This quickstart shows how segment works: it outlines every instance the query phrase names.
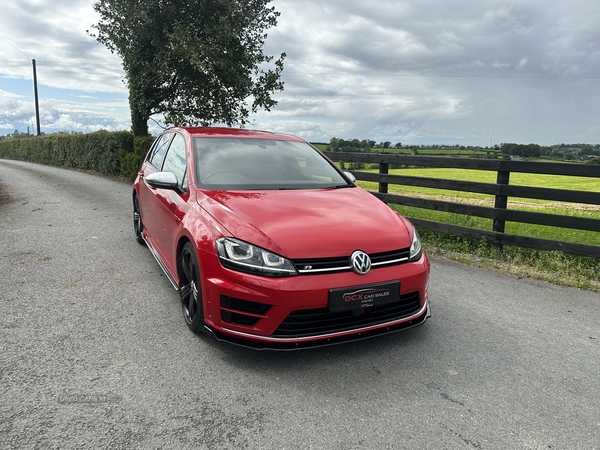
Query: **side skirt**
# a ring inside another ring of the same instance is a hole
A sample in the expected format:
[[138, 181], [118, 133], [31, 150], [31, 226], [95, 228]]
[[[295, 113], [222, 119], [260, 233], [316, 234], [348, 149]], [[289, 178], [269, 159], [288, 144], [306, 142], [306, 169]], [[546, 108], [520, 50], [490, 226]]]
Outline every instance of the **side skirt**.
[[142, 236], [147, 245], [148, 248], [155, 259], [165, 274], [167, 278], [178, 292], [179, 288], [178, 283], [168, 270], [166, 264], [163, 262], [158, 253], [151, 244], [150, 240], [146, 237], [145, 233], [142, 233]]

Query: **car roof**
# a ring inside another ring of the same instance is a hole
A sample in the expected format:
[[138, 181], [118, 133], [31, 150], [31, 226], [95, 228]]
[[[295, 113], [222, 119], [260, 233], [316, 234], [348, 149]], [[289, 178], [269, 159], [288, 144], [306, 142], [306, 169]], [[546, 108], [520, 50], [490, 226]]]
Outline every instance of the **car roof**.
[[222, 127], [173, 127], [168, 130], [181, 130], [185, 131], [194, 137], [226, 138], [226, 137], [243, 138], [267, 139], [280, 140], [286, 140], [304, 142], [304, 140], [296, 136], [290, 134], [265, 131], [236, 128]]

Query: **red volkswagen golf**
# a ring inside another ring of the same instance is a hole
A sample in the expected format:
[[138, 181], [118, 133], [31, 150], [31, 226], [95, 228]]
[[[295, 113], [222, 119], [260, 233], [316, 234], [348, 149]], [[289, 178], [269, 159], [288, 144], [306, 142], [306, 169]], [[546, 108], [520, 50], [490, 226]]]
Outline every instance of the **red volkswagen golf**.
[[428, 296], [429, 261], [423, 252], [418, 234], [412, 224], [369, 193], [355, 185], [353, 176], [342, 171], [306, 141], [290, 135], [240, 129], [210, 128], [169, 128], [156, 139], [136, 178], [133, 192], [134, 226], [138, 243], [146, 244], [173, 285], [180, 293], [183, 315], [188, 326], [193, 332], [207, 331], [220, 340], [260, 349], [292, 349], [337, 343], [400, 330], [422, 324], [430, 315]]

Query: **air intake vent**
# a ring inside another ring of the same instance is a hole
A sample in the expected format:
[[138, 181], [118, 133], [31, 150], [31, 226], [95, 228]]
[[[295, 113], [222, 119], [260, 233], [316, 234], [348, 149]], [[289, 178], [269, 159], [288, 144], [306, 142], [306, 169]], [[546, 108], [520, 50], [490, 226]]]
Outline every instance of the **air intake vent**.
[[313, 336], [356, 329], [357, 328], [371, 326], [402, 319], [415, 314], [420, 310], [419, 293], [415, 292], [410, 294], [402, 295], [399, 302], [368, 308], [357, 311], [345, 311], [332, 313], [326, 308], [294, 311], [283, 321], [277, 330], [273, 333], [273, 337], [300, 337]]
[[239, 299], [227, 296], [221, 296], [221, 316], [223, 321], [234, 324], [245, 326], [254, 326], [264, 317], [271, 307], [271, 305], [255, 302]]

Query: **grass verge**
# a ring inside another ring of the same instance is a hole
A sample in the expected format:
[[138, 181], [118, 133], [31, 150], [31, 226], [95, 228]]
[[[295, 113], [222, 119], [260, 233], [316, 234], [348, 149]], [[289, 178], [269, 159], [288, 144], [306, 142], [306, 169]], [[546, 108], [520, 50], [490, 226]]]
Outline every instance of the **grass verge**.
[[559, 285], [573, 287], [591, 291], [600, 292], [600, 259], [566, 254], [554, 251], [544, 251], [504, 245], [503, 252], [500, 256], [488, 241], [472, 239], [424, 230], [419, 230], [425, 250], [429, 255], [439, 256], [472, 266], [491, 269], [520, 278], [528, 278], [540, 280]]

